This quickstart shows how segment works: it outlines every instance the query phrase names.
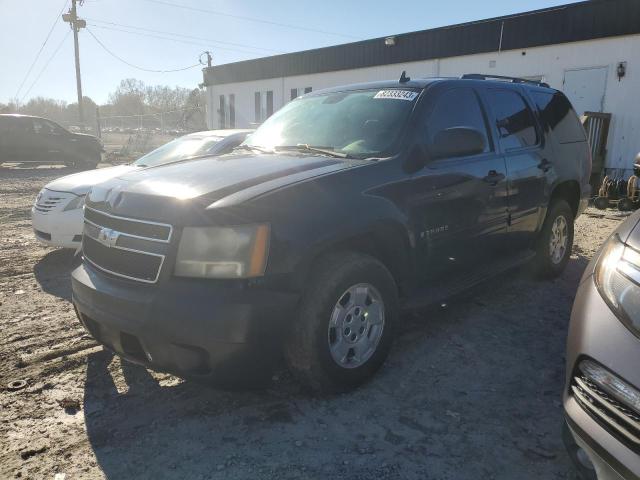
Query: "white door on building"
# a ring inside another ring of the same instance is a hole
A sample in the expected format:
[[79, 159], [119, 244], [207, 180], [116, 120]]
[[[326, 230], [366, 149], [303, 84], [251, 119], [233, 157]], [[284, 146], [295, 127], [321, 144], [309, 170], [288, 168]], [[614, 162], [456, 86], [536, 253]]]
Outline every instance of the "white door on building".
[[565, 71], [563, 91], [573, 105], [578, 115], [582, 115], [585, 111], [599, 112], [603, 112], [604, 99], [607, 79], [608, 67], [595, 67], [582, 69], [570, 70]]

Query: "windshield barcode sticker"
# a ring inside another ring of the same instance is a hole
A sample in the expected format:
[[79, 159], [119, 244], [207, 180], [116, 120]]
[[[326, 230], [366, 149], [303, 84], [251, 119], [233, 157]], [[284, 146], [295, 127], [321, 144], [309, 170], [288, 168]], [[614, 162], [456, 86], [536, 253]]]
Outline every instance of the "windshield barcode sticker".
[[418, 96], [418, 92], [407, 90], [392, 89], [390, 90], [382, 90], [376, 93], [374, 97], [376, 99], [396, 99], [401, 100], [412, 101]]

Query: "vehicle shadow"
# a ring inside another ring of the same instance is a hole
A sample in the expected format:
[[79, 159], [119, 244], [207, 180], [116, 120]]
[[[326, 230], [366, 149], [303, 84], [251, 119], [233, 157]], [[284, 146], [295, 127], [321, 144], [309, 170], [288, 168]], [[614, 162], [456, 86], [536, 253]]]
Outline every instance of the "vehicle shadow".
[[34, 273], [36, 280], [44, 292], [66, 300], [71, 301], [72, 294], [70, 273], [78, 264], [79, 260], [75, 254], [75, 250], [69, 249], [57, 249], [48, 253], [37, 262], [34, 267]]
[[142, 367], [118, 360], [107, 350], [89, 355], [84, 400], [85, 429], [105, 478], [461, 478], [570, 478], [572, 470], [561, 443], [562, 408], [560, 401], [564, 378], [564, 349], [568, 320], [576, 288], [589, 258], [574, 253], [564, 274], [556, 280], [543, 282], [531, 278], [530, 271], [525, 267], [488, 282], [453, 300], [446, 308], [434, 307], [409, 317], [400, 330], [395, 349], [385, 366], [370, 383], [348, 394], [320, 397], [307, 394], [284, 372], [273, 387], [260, 391], [228, 392], [150, 372]]
[[[5, 179], [15, 179], [37, 177], [52, 177], [52, 179], [61, 177], [75, 173], [88, 170], [88, 168], [71, 166], [56, 164], [49, 164], [45, 165], [31, 164], [13, 165], [8, 163], [4, 164], [0, 164], [0, 178]], [[110, 167], [111, 163], [99, 163], [97, 168]]]

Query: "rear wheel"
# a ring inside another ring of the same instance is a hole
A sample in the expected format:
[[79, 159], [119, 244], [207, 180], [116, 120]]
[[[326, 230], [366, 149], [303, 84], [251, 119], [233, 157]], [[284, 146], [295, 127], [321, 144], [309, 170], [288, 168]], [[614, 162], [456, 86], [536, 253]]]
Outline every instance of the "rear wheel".
[[386, 360], [392, 342], [397, 313], [397, 288], [391, 275], [384, 265], [372, 257], [355, 253], [344, 253], [324, 257], [318, 264], [304, 295], [285, 348], [285, 352], [289, 367], [301, 382], [315, 391], [344, 391], [356, 387], [372, 376]]
[[534, 260], [534, 268], [537, 275], [541, 277], [550, 278], [560, 275], [566, 266], [572, 249], [574, 230], [574, 219], [573, 212], [568, 203], [564, 200], [560, 199], [553, 202], [548, 210], [536, 248], [536, 256]]

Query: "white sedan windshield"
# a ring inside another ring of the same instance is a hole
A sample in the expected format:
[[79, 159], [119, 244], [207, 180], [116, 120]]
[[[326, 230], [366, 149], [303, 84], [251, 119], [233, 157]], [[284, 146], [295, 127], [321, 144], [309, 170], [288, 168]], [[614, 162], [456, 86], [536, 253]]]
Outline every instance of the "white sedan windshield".
[[213, 146], [223, 138], [214, 136], [200, 137], [194, 137], [186, 136], [174, 140], [148, 153], [134, 162], [134, 165], [141, 166], [154, 166], [177, 161], [190, 157], [198, 155], [203, 155], [209, 152]]

